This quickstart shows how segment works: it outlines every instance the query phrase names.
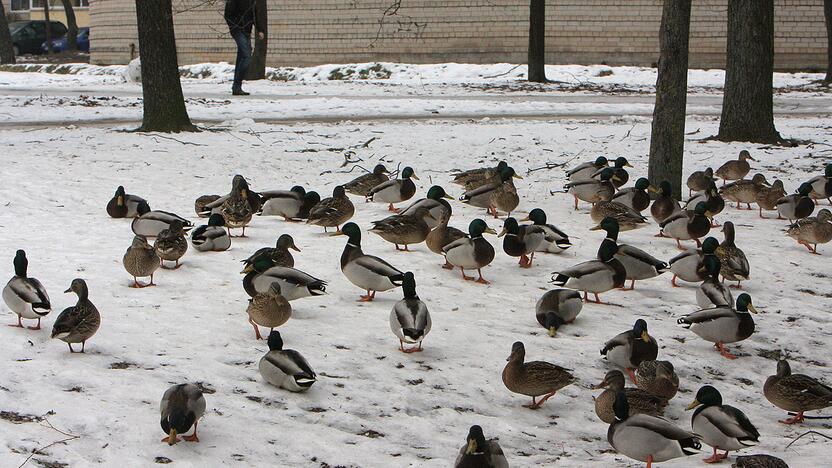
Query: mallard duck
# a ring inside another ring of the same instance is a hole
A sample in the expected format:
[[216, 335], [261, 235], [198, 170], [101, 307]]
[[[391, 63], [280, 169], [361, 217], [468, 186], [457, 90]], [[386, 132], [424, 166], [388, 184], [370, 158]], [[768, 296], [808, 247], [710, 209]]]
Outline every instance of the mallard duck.
[[[539, 247], [541, 243], [546, 237], [545, 231], [541, 228], [534, 225], [526, 226], [520, 226], [515, 218], [507, 217], [502, 230], [497, 237], [504, 237], [503, 244], [503, 250], [507, 255], [520, 258], [519, 265], [523, 268], [531, 268], [534, 257], [534, 254]], [[552, 237], [549, 241], [555, 241]]]
[[729, 307], [720, 307], [705, 309], [695, 312], [678, 319], [678, 324], [684, 328], [689, 329], [702, 338], [715, 344], [715, 348], [725, 357], [729, 359], [736, 359], [723, 344], [739, 342], [746, 339], [754, 333], [755, 326], [754, 321], [749, 312], [757, 313], [752, 303], [750, 295], [743, 293], [736, 299], [736, 309]]
[[765, 454], [754, 454], [756, 455], [738, 456], [731, 468], [789, 468], [788, 464], [780, 458]]
[[194, 205], [195, 212], [199, 218], [207, 218], [214, 214], [218, 214], [218, 208], [213, 209], [207, 209], [206, 206], [212, 204], [221, 198], [223, 198], [219, 195], [215, 195], [212, 194], [208, 195], [204, 195], [200, 196], [195, 200]]
[[291, 301], [305, 297], [322, 295], [326, 294], [326, 282], [294, 268], [275, 266], [270, 256], [261, 255], [243, 269], [241, 273], [246, 275], [243, 280], [243, 287], [249, 296], [253, 297], [260, 293], [267, 292], [272, 282], [279, 282], [282, 294], [287, 300]]
[[262, 339], [258, 326], [262, 326], [270, 329], [270, 333], [274, 329], [286, 323], [292, 317], [292, 307], [288, 300], [282, 296], [279, 282], [275, 281], [269, 285], [268, 291], [256, 294], [253, 298], [249, 299], [249, 304], [247, 308], [247, 313], [249, 317], [248, 321], [253, 326], [257, 340]]
[[809, 183], [804, 183], [799, 188], [797, 193], [783, 197], [776, 202], [777, 209], [780, 217], [787, 218], [792, 224], [797, 220], [811, 216], [815, 208], [815, 202], [809, 196], [813, 187]]
[[230, 236], [232, 228], [242, 228], [242, 234], [238, 237], [246, 237], [245, 232], [245, 228], [251, 221], [254, 211], [248, 198], [249, 192], [244, 179], [235, 177], [235, 183], [230, 196], [226, 198], [220, 207], [219, 212], [223, 217]]
[[668, 401], [638, 388], [625, 388], [625, 379], [623, 373], [618, 370], [611, 370], [605, 376], [601, 383], [592, 386], [592, 389], [606, 389], [594, 399], [596, 415], [604, 422], [610, 424], [615, 421], [615, 415], [613, 407], [618, 394], [623, 392], [625, 394], [632, 414], [645, 414], [653, 416], [662, 416]]
[[695, 192], [707, 190], [714, 178], [714, 173], [713, 168], [709, 167], [702, 171], [696, 171], [690, 174], [686, 183], [689, 189], [689, 197]]
[[680, 428], [664, 418], [643, 414], [635, 414], [630, 416], [629, 404], [626, 395], [622, 392], [616, 396], [614, 406], [615, 420], [608, 429], [607, 438], [611, 446], [620, 453], [630, 458], [647, 463], [647, 468], [651, 468], [652, 463], [666, 461], [699, 453], [701, 445], [696, 435]]
[[739, 154], [738, 159], [729, 161], [725, 163], [714, 172], [715, 177], [722, 179], [724, 187], [727, 181], [739, 180], [744, 178], [750, 171], [750, 165], [747, 160], [756, 161], [747, 150], [742, 150]]
[[[757, 185], [756, 190], [754, 201], [758, 204], [760, 218], [767, 219], [763, 214], [763, 210], [772, 211], [777, 211], [777, 201], [786, 196], [786, 194], [782, 180], [775, 180], [770, 187], [763, 185]], [[782, 219], [782, 217], [778, 214], [778, 219]]]
[[832, 205], [832, 162], [825, 167], [824, 174], [813, 178], [807, 182], [812, 186], [812, 190], [810, 193], [810, 197], [816, 200], [824, 198], [827, 198]]
[[684, 209], [688, 211], [693, 211], [697, 204], [704, 201], [709, 218], [712, 218], [712, 227], [719, 227], [713, 219], [713, 218], [724, 210], [725, 206], [725, 201], [720, 195], [720, 193], [713, 182], [712, 182], [710, 187], [705, 191], [695, 195], [685, 203]]
[[676, 240], [677, 246], [680, 250], [684, 250], [680, 242], [682, 240], [696, 240], [697, 246], [701, 246], [700, 238], [704, 237], [709, 233], [712, 224], [704, 202], [699, 202], [693, 211], [681, 211], [668, 217], [660, 225], [662, 234], [667, 237], [670, 237]]
[[639, 213], [639, 214], [650, 206], [651, 199], [648, 191], [651, 186], [647, 178], [641, 178], [638, 179], [633, 187], [627, 188], [620, 190], [614, 194], [611, 200], [622, 204]]
[[375, 187], [389, 180], [389, 175], [390, 173], [383, 164], [377, 164], [374, 168], [372, 172], [359, 176], [348, 182], [343, 185], [346, 192], [351, 194], [365, 197], [366, 200], [371, 190]]
[[613, 168], [604, 168], [597, 179], [590, 178], [590, 179], [579, 180], [563, 185], [575, 199], [575, 210], [578, 210], [578, 200], [593, 204], [603, 201], [607, 201], [611, 199], [616, 190], [612, 180], [615, 177]]
[[268, 338], [269, 351], [259, 360], [259, 371], [264, 380], [274, 386], [293, 392], [303, 392], [308, 390], [316, 381], [317, 376], [303, 356], [297, 351], [290, 349], [283, 349], [283, 340], [278, 330], [272, 330]]
[[[153, 281], [153, 276], [155, 272], [160, 266], [161, 260], [155, 248], [149, 245], [146, 238], [139, 236], [135, 236], [130, 247], [129, 246], [123, 257], [123, 264], [126, 270], [134, 279], [133, 288], [142, 288], [156, 285]], [[150, 277], [150, 282], [146, 284], [139, 283], [138, 277]]]
[[302, 204], [299, 211], [295, 214], [294, 218], [287, 218], [290, 220], [298, 221], [307, 220], [310, 216], [311, 210], [320, 203], [321, 199], [320, 195], [316, 191], [311, 191], [306, 193]]
[[[532, 397], [532, 404], [523, 406], [532, 409], [538, 409], [559, 390], [573, 383], [577, 380], [569, 370], [557, 365], [542, 361], [525, 362], [525, 351], [524, 344], [518, 341], [513, 344], [511, 353], [507, 359], [507, 363], [502, 373], [502, 379], [507, 389], [512, 392]], [[535, 400], [542, 395], [540, 401]]]
[[494, 230], [488, 227], [482, 219], [475, 219], [469, 225], [468, 236], [463, 238], [458, 239], [446, 245], [442, 249], [446, 258], [446, 262], [455, 267], [460, 267], [463, 280], [474, 280], [474, 278], [466, 276], [464, 272], [465, 269], [477, 269], [479, 277], [476, 281], [483, 284], [490, 284], [484, 278], [481, 271], [482, 268], [488, 265], [493, 261], [495, 254], [494, 249], [488, 241], [483, 238], [483, 233], [496, 234]]
[[[742, 411], [730, 405], [723, 405], [721, 395], [717, 389], [709, 385], [705, 385], [699, 389], [693, 402], [687, 406], [686, 410], [696, 409], [691, 420], [693, 432], [700, 436], [702, 441], [713, 448], [713, 455], [705, 459], [705, 463], [714, 463], [727, 458], [729, 451], [735, 451], [743, 448], [758, 445], [760, 433]], [[724, 450], [725, 454], [718, 454], [718, 450]]]
[[756, 201], [757, 192], [762, 188], [768, 188], [770, 185], [763, 174], [757, 173], [751, 180], [743, 179], [733, 182], [722, 187], [718, 192], [723, 195], [725, 199], [735, 202], [737, 210], [743, 210], [741, 204], [744, 203], [747, 205], [747, 209], [752, 209], [750, 204]]
[[416, 191], [416, 186], [412, 179], [419, 180], [411, 167], [406, 167], [402, 170], [400, 179], [392, 179], [384, 182], [374, 187], [368, 192], [367, 197], [370, 201], [381, 203], [388, 203], [388, 210], [393, 212], [397, 211], [393, 204], [406, 201], [413, 197]]
[[191, 229], [194, 226], [191, 222], [173, 213], [162, 211], [147, 211], [142, 213], [142, 207], [147, 205], [140, 205], [139, 210], [141, 214], [133, 220], [131, 227], [134, 234], [148, 238], [157, 237], [161, 231], [168, 229], [175, 220], [180, 221], [186, 231]]
[[214, 251], [218, 252], [228, 250], [231, 245], [231, 239], [225, 227], [225, 221], [221, 214], [215, 213], [210, 216], [207, 225], [202, 225], [196, 228], [191, 234], [191, 243], [197, 251], [203, 252]]
[[[558, 254], [573, 246], [570, 241], [568, 235], [553, 224], [547, 224], [547, 215], [542, 209], [536, 208], [529, 212], [529, 216], [520, 221], [532, 221], [535, 226], [539, 226], [545, 233], [545, 237], [536, 251]], [[553, 241], [547, 239], [554, 239]]]
[[247, 181], [243, 176], [238, 174], [232, 178], [232, 190], [226, 195], [219, 197], [212, 202], [203, 204], [202, 210], [197, 213], [201, 217], [206, 217], [214, 213], [221, 213], [223, 204], [236, 193], [242, 191], [246, 192], [246, 199], [252, 213], [259, 213], [262, 209], [262, 201], [260, 194], [251, 190]]
[[640, 280], [644, 280], [656, 277], [669, 270], [669, 265], [665, 262], [661, 261], [644, 251], [636, 247], [622, 243], [618, 248], [615, 258], [623, 265], [626, 272], [626, 279], [631, 281], [631, 286], [626, 289], [634, 290], [635, 281]]
[[591, 179], [593, 174], [609, 166], [609, 162], [607, 158], [603, 156], [599, 156], [593, 161], [585, 162], [571, 169], [566, 172], [567, 177], [570, 182], [575, 182], [577, 181]]
[[78, 297], [76, 305], [64, 309], [54, 322], [51, 337], [59, 339], [67, 343], [71, 353], [75, 352], [72, 347], [72, 343], [82, 343], [81, 353], [85, 353], [85, 342], [93, 336], [100, 326], [101, 318], [98, 310], [88, 298], [88, 287], [83, 279], [77, 278], [72, 280], [70, 287], [65, 293], [74, 292]]
[[467, 190], [472, 190], [480, 186], [493, 182], [498, 179], [501, 172], [508, 167], [507, 161], [500, 161], [496, 167], [474, 169], [450, 174], [453, 178], [453, 183], [463, 186]]
[[372, 301], [378, 291], [386, 291], [401, 286], [404, 273], [380, 258], [364, 254], [361, 248], [361, 230], [355, 223], [350, 222], [346, 224], [338, 235], [348, 236], [348, 240], [343, 251], [340, 262], [342, 272], [349, 281], [360, 288], [367, 291], [367, 295], [362, 295], [359, 300], [363, 302]]
[[199, 442], [197, 434], [198, 421], [205, 414], [206, 402], [202, 390], [197, 384], [180, 384], [171, 386], [164, 394], [160, 403], [161, 418], [160, 422], [162, 430], [168, 435], [161, 441], [173, 445], [181, 440], [177, 436], [188, 432], [193, 425], [194, 430], [192, 435], [182, 437], [185, 441], [194, 442]]
[[719, 259], [721, 267], [721, 273], [725, 279], [737, 282], [736, 288], [741, 288], [741, 282], [750, 279], [750, 265], [744, 252], [735, 245], [735, 231], [734, 224], [729, 221], [725, 221], [723, 228], [724, 240], [714, 252]]
[[[430, 315], [426, 306], [416, 293], [414, 276], [412, 272], [405, 272], [402, 283], [403, 298], [394, 305], [389, 316], [389, 322], [392, 331], [400, 341], [400, 350], [405, 353], [422, 352], [422, 342], [430, 331], [432, 323]], [[405, 348], [404, 343], [419, 345], [415, 347]]]
[[599, 223], [606, 218], [613, 218], [618, 222], [620, 231], [627, 231], [637, 229], [647, 224], [647, 218], [641, 215], [636, 211], [624, 204], [613, 201], [606, 201], [602, 200], [594, 204], [591, 209], [590, 215], [594, 222]]
[[638, 388], [660, 397], [666, 400], [672, 399], [677, 393], [679, 386], [679, 378], [675, 371], [673, 364], [668, 361], [647, 360], [641, 362], [636, 370], [637, 380], [636, 384]]
[[[466, 233], [456, 228], [450, 227], [448, 225], [450, 213], [446, 213], [440, 220], [440, 223], [428, 234], [425, 241], [427, 246], [431, 251], [444, 257], [443, 247], [459, 239], [467, 237]], [[452, 269], [455, 267], [446, 260], [442, 267], [445, 269]]]
[[35, 327], [27, 327], [32, 330], [40, 330], [41, 318], [47, 315], [51, 312], [50, 300], [45, 288], [38, 279], [27, 277], [28, 261], [24, 250], [18, 250], [13, 261], [15, 274], [8, 282], [4, 288], [2, 294], [3, 299], [8, 308], [18, 316], [17, 325], [9, 325], [23, 328], [22, 319], [37, 319], [38, 323]]
[[301, 251], [295, 244], [293, 237], [288, 234], [282, 234], [277, 240], [274, 248], [266, 247], [259, 249], [249, 257], [241, 261], [245, 264], [244, 268], [254, 265], [255, 261], [261, 257], [266, 257], [271, 260], [271, 264], [267, 268], [274, 266], [287, 267], [294, 267], [295, 261], [289, 249], [299, 252]]
[[279, 216], [283, 217], [285, 221], [293, 222], [300, 218], [300, 214], [307, 198], [307, 193], [304, 187], [300, 186], [294, 186], [289, 190], [279, 190], [265, 191], [260, 193], [262, 204], [261, 216]]
[[[661, 224], [668, 218], [682, 211], [682, 210], [677, 200], [672, 197], [672, 188], [669, 182], [663, 180], [660, 184], [658, 189], [654, 189], [648, 188], [648, 190], [657, 193], [657, 197], [653, 202], [651, 206], [651, 215], [657, 224]], [[657, 237], [663, 237], [661, 231]]]
[[508, 468], [509, 466], [502, 449], [497, 439], [485, 439], [482, 428], [478, 425], [473, 425], [470, 429], [465, 443], [460, 449], [453, 468]]
[[642, 361], [656, 359], [658, 352], [658, 347], [656, 339], [649, 335], [646, 321], [642, 319], [637, 319], [632, 329], [622, 332], [606, 342], [604, 348], [600, 349], [600, 354], [610, 362], [624, 369], [628, 374], [632, 382], [638, 384], [634, 371]]
[[[629, 173], [623, 168], [628, 167], [633, 168], [629, 163], [625, 157], [618, 157], [614, 162], [613, 171], [614, 177], [611, 178], [612, 183], [616, 189], [617, 189], [625, 185], [629, 179]], [[602, 168], [597, 170], [592, 174], [591, 178], [599, 178], [601, 173], [604, 169]]]
[[451, 205], [445, 199], [454, 199], [446, 193], [442, 187], [438, 186], [432, 186], [427, 193], [427, 198], [420, 199], [412, 204], [401, 212], [402, 215], [411, 215], [421, 208], [425, 208], [429, 211], [429, 216], [424, 214], [423, 219], [427, 226], [431, 229], [439, 225], [440, 220], [446, 215], [450, 217], [452, 213]]
[[673, 287], [680, 287], [676, 282], [677, 278], [689, 282], [700, 282], [707, 279], [707, 272], [703, 267], [706, 256], [714, 256], [716, 250], [719, 246], [719, 242], [716, 238], [708, 237], [703, 241], [701, 249], [688, 249], [672, 259], [668, 263], [673, 276], [671, 283]]
[[785, 424], [792, 424], [804, 422], [804, 412], [823, 409], [832, 406], [832, 387], [825, 385], [816, 379], [805, 374], [792, 374], [788, 360], [778, 360], [776, 375], [768, 376], [765, 382], [763, 392], [766, 398], [777, 407], [784, 410], [796, 413], [793, 417], [779, 421]]
[[707, 273], [707, 277], [701, 284], [696, 292], [696, 298], [698, 306], [702, 309], [706, 309], [716, 307], [731, 307], [734, 303], [733, 296], [729, 289], [719, 278], [721, 268], [719, 259], [714, 255], [706, 255], [703, 261], [703, 267]]
[[568, 289], [555, 289], [546, 292], [536, 303], [535, 309], [535, 313], [538, 323], [546, 329], [550, 337], [554, 337], [558, 329], [568, 323], [572, 323], [581, 312], [583, 304], [581, 296], [579, 292]]
[[333, 190], [332, 197], [324, 199], [314, 206], [309, 212], [307, 223], [324, 227], [324, 232], [327, 232], [327, 227], [336, 227], [336, 232], [340, 232], [340, 226], [354, 216], [355, 209], [353, 204], [346, 195], [343, 186], [336, 186]]
[[513, 178], [522, 179], [522, 177], [516, 174], [513, 168], [508, 167], [500, 172], [499, 179], [491, 183], [483, 185], [475, 189], [467, 191], [458, 199], [462, 202], [474, 206], [488, 209], [488, 212], [496, 218], [498, 217], [498, 211], [506, 212], [510, 217], [511, 212], [519, 205], [519, 197], [513, 182]]
[[827, 209], [823, 209], [818, 212], [817, 217], [810, 217], [799, 220], [787, 228], [787, 235], [806, 247], [813, 254], [820, 255], [817, 251], [817, 245], [827, 243], [832, 241], [832, 212]]
[[114, 195], [109, 201], [106, 207], [106, 210], [109, 216], [113, 218], [134, 218], [139, 215], [138, 210], [138, 206], [142, 203], [147, 204], [147, 201], [141, 197], [130, 194], [126, 194], [123, 186], [119, 186]]
[[182, 223], [175, 219], [170, 225], [170, 227], [161, 231], [154, 242], [154, 249], [161, 260], [160, 264], [162, 268], [167, 268], [163, 261], [174, 261], [175, 265], [172, 269], [177, 269], [181, 266], [179, 260], [186, 252], [188, 248], [188, 243], [186, 239]]
[[[597, 259], [578, 264], [570, 268], [553, 273], [551, 282], [558, 286], [563, 286], [584, 292], [584, 301], [602, 304], [599, 294], [624, 286], [626, 277], [626, 271], [623, 265], [615, 258], [618, 248], [616, 242], [618, 233], [617, 222], [611, 218], [600, 227], [607, 231], [607, 237], [600, 246], [597, 255]], [[589, 291], [595, 295], [595, 301], [589, 301], [588, 296]]]
[[[372, 221], [373, 227], [368, 231], [378, 235], [387, 241], [394, 244], [397, 250], [409, 251], [408, 245], [422, 243], [430, 232], [430, 229], [424, 219], [432, 217], [428, 208], [422, 205], [410, 214], [397, 214], [378, 221]], [[399, 248], [400, 244], [405, 247]]]

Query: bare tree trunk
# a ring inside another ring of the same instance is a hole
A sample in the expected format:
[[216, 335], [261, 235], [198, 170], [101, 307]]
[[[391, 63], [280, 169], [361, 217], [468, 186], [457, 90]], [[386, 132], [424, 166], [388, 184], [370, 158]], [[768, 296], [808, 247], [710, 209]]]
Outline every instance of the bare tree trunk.
[[[254, 50], [251, 54], [251, 63], [248, 68], [245, 78], [247, 81], [252, 80], [261, 80], [266, 78], [266, 55], [269, 49], [269, 23], [268, 2], [265, 0], [257, 0], [254, 13], [258, 17], [254, 22]], [[256, 28], [258, 24], [262, 24], [266, 29], [262, 31]], [[263, 39], [260, 39], [260, 32], [263, 33]]]
[[77, 38], [78, 28], [74, 9], [70, 0], [61, 0], [67, 20], [67, 36], [68, 50], [73, 51], [78, 51]]
[[50, 18], [49, 4], [49, 0], [43, 0], [43, 5], [45, 21], [46, 34], [47, 54], [51, 54], [53, 52], [52, 41], [52, 34]]
[[196, 127], [191, 123], [184, 102], [178, 68], [171, 0], [135, 0], [136, 7], [143, 96], [143, 122], [138, 131], [153, 132], [151, 131], [166, 132], [197, 131]]
[[4, 5], [4, 1], [0, 0], [0, 64], [14, 64], [16, 60], [15, 58], [13, 45], [7, 21]]
[[774, 13], [774, 0], [731, 0], [728, 4], [728, 27], [726, 73], [722, 111], [719, 132], [716, 138], [723, 141], [744, 141], [760, 143], [776, 143], [782, 140], [774, 125], [773, 110]]
[[832, 0], [824, 0], [824, 5], [825, 21], [827, 33], [827, 53], [828, 57], [827, 62], [827, 71], [825, 79], [826, 83], [832, 83]]
[[689, 32], [692, 0], [664, 0], [662, 20], [659, 33], [660, 45], [660, 54], [656, 87], [656, 99], [653, 116], [650, 146], [648, 177], [651, 183], [656, 186], [663, 181], [670, 182], [674, 197], [680, 198], [682, 193], [682, 174], [684, 153], [686, 101], [689, 49]]
[[545, 0], [530, 0], [530, 19], [529, 34], [528, 57], [528, 81], [545, 83], [547, 80], [545, 73]]

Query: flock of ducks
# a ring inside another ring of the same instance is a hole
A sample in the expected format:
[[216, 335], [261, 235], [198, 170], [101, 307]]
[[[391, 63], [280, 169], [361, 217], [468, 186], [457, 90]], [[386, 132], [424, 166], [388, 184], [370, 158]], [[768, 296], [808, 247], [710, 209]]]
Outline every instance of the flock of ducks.
[[[517, 258], [520, 268], [532, 268], [536, 253], [558, 254], [572, 247], [568, 234], [548, 221], [545, 211], [536, 207], [522, 221], [511, 216], [521, 202], [513, 181], [521, 177], [503, 160], [497, 166], [453, 173], [453, 182], [466, 188], [459, 202], [484, 209], [493, 218], [506, 214], [499, 234], [480, 217], [471, 221], [466, 232], [450, 226], [453, 200], [440, 185], [430, 187], [425, 197], [400, 210], [395, 205], [415, 197], [417, 176], [410, 166], [393, 176], [382, 163], [368, 173], [335, 188], [328, 199], [297, 185], [289, 190], [253, 192], [243, 176], [234, 176], [229, 194], [198, 196], [194, 211], [208, 223], [194, 228], [192, 222], [174, 213], [150, 209], [148, 201], [119, 187], [105, 209], [112, 218], [132, 218], [133, 241], [123, 256], [123, 266], [137, 288], [153, 287], [157, 268], [178, 269], [190, 245], [199, 252], [222, 252], [231, 248], [233, 230], [239, 229], [241, 238], [255, 216], [278, 216], [289, 222], [304, 222], [346, 239], [339, 266], [346, 279], [362, 291], [359, 301], [372, 301], [377, 293], [401, 287], [403, 298], [394, 305], [389, 315], [390, 327], [403, 353], [419, 353], [432, 325], [427, 305], [417, 296], [415, 275], [361, 250], [362, 229], [351, 220], [356, 209], [348, 194], [364, 198], [365, 202], [386, 204], [392, 215], [374, 222], [369, 230], [402, 251], [425, 241], [430, 251], [444, 258], [443, 269], [458, 269], [463, 280], [488, 284], [481, 270], [495, 259], [496, 251], [484, 235], [499, 235], [505, 255]], [[594, 258], [554, 273], [550, 282], [563, 288], [549, 290], [536, 302], [536, 319], [551, 337], [578, 317], [585, 302], [602, 303], [600, 295], [672, 271], [674, 288], [678, 279], [700, 284], [695, 297], [700, 310], [679, 318], [677, 323], [712, 344], [725, 358], [736, 359], [725, 346], [747, 339], [755, 330], [751, 295], [743, 293], [734, 298], [727, 281], [741, 282], [750, 279], [750, 266], [743, 251], [735, 243], [736, 230], [730, 220], [723, 223], [724, 242], [707, 235], [718, 225], [713, 218], [733, 202], [738, 210], [757, 202], [761, 219], [764, 211], [778, 211], [778, 219], [789, 219], [786, 234], [818, 255], [817, 246], [832, 241], [832, 213], [824, 208], [813, 218], [817, 200], [832, 197], [832, 163], [823, 174], [802, 184], [795, 194], [787, 195], [780, 180], [770, 184], [762, 173], [746, 180], [753, 158], [744, 150], [736, 160], [689, 175], [690, 199], [682, 206], [673, 198], [669, 182], [654, 186], [643, 177], [627, 188], [629, 162], [621, 156], [611, 163], [603, 156], [568, 170], [566, 188], [578, 208], [581, 201], [591, 204], [590, 216], [606, 234]], [[725, 460], [729, 452], [755, 445], [761, 435], [742, 410], [725, 404], [717, 388], [705, 384], [687, 409], [693, 410], [690, 432], [661, 417], [680, 385], [673, 363], [658, 359], [659, 345], [644, 319], [637, 319], [632, 328], [610, 338], [599, 352], [614, 367], [595, 388], [604, 390], [594, 401], [598, 418], [609, 424], [608, 441], [622, 455], [651, 464], [699, 452], [702, 441], [714, 450], [706, 462]], [[247, 313], [257, 339], [262, 339], [260, 327], [268, 328], [268, 350], [257, 366], [265, 382], [292, 392], [304, 392], [316, 382], [316, 373], [300, 352], [285, 348], [278, 328], [291, 319], [293, 300], [326, 294], [326, 282], [296, 268], [291, 251], [300, 251], [291, 235], [282, 234], [274, 246], [261, 248], [243, 261], [243, 288], [250, 297]], [[519, 341], [513, 344], [501, 377], [508, 391], [532, 398], [528, 408], [537, 409], [560, 390], [577, 381], [568, 369], [545, 361], [526, 361], [526, 347]], [[772, 404], [793, 414], [784, 424], [802, 423], [805, 412], [832, 407], [832, 388], [807, 375], [793, 374], [787, 360], [779, 360], [776, 373], [766, 380], [763, 393]], [[180, 383], [166, 390], [159, 407], [165, 442], [172, 445], [193, 428], [185, 440], [198, 442], [197, 425], [207, 406], [200, 386]], [[46, 288], [28, 273], [26, 253], [19, 249], [13, 261], [15, 273], [2, 292], [5, 303], [17, 316], [15, 327], [23, 327], [22, 319], [37, 320], [36, 331], [52, 309]], [[53, 323], [52, 337], [82, 347], [97, 332], [101, 319], [83, 279], [75, 278], [67, 291], [77, 294], [77, 304], [64, 310]], [[509, 465], [497, 439], [486, 440], [481, 426], [472, 426], [456, 460], [455, 467], [504, 467]], [[619, 243], [618, 234], [649, 225], [648, 214], [661, 227], [657, 237], [672, 238], [683, 252], [666, 263], [633, 245]], [[756, 455], [761, 462], [786, 465], [774, 457]], [[696, 241], [697, 248], [685, 249], [681, 241]], [[628, 389], [624, 372], [636, 387]]]

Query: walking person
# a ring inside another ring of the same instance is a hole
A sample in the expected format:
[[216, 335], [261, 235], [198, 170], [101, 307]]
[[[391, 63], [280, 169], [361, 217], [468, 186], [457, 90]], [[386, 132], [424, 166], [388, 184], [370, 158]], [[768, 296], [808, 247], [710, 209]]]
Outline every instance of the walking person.
[[265, 38], [265, 25], [261, 23], [264, 15], [256, 15], [256, 0], [226, 0], [224, 17], [237, 47], [237, 53], [232, 91], [234, 96], [243, 96], [251, 94], [242, 90], [242, 83], [251, 62], [252, 54], [251, 38], [252, 26], [256, 24], [256, 29], [261, 40]]

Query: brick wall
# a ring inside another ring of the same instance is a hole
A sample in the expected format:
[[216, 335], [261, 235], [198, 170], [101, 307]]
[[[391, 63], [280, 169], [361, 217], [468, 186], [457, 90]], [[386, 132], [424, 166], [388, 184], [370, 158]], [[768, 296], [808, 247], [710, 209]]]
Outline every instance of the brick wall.
[[[487, 0], [401, 0], [402, 6], [391, 16], [384, 12], [395, 0], [269, 0], [270, 65], [312, 65], [326, 63], [385, 61], [420, 63], [442, 62], [487, 63], [499, 62], [522, 63], [526, 60], [528, 21], [528, 0], [491, 1]], [[658, 58], [658, 32], [661, 16], [661, 0], [555, 0], [547, 2], [547, 63], [566, 64], [652, 65]], [[775, 63], [778, 69], [826, 69], [826, 38], [822, 0], [776, 0]], [[235, 51], [222, 17], [223, 0], [173, 0], [177, 41], [180, 64], [223, 61], [233, 62]], [[93, 29], [92, 62], [103, 64], [126, 63], [130, 58], [130, 44], [137, 44], [134, 0], [91, 0], [91, 20]], [[724, 67], [727, 0], [696, 0], [693, 7], [691, 31], [691, 66], [698, 68]]]

